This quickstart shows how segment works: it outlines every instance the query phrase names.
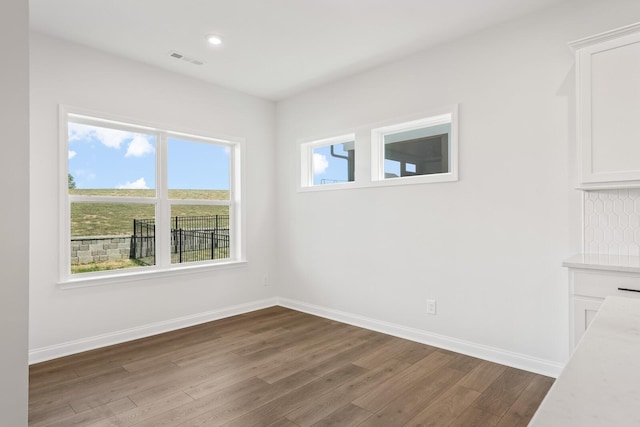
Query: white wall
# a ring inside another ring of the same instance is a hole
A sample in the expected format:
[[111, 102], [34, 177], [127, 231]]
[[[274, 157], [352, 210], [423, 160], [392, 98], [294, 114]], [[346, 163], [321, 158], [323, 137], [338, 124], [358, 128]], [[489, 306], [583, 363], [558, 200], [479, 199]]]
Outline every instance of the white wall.
[[[336, 314], [395, 331], [406, 329], [408, 336], [419, 336], [463, 350], [550, 374], [556, 374], [568, 356], [568, 321], [567, 274], [561, 261], [580, 250], [580, 194], [573, 189], [574, 123], [574, 59], [567, 42], [640, 20], [640, 1], [610, 1], [576, 1], [480, 33], [397, 62], [299, 95], [278, 104], [278, 232], [283, 237], [279, 242], [279, 295], [292, 301], [293, 306]], [[367, 125], [456, 103], [460, 104], [460, 181], [452, 183], [300, 193], [296, 193], [298, 146], [300, 139], [327, 137], [356, 130], [367, 143]], [[437, 299], [438, 315], [426, 315], [426, 298]]]
[[[198, 315], [263, 300], [274, 296], [273, 288], [263, 286], [262, 276], [273, 273], [275, 262], [275, 234], [273, 224], [275, 210], [274, 163], [275, 107], [273, 103], [167, 72], [135, 62], [38, 34], [32, 34], [31, 58], [31, 214], [30, 348], [34, 361], [143, 333], [154, 332], [159, 328], [143, 329], [147, 326], [167, 322], [163, 327], [175, 327], [171, 320], [189, 317], [202, 321]], [[168, 278], [63, 290], [57, 285], [59, 248], [58, 179], [58, 104], [65, 104], [204, 135], [226, 135], [246, 138], [246, 157], [247, 265], [222, 271], [196, 273]]]
[[0, 281], [0, 394], [0, 426], [27, 426], [28, 380], [27, 359], [29, 260], [28, 244], [29, 228], [28, 215], [29, 209], [29, 63], [28, 2], [20, 0], [8, 0], [0, 3], [0, 26], [2, 33], [0, 40], [0, 50], [6, 55], [0, 68], [0, 127], [3, 131], [2, 146], [3, 153], [0, 157], [0, 179], [3, 189], [3, 200], [0, 204]]

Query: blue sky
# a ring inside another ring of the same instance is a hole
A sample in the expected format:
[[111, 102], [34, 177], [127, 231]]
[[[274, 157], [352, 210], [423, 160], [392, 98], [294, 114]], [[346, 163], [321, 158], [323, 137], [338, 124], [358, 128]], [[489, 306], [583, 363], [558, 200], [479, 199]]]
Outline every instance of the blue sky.
[[[328, 184], [336, 182], [348, 182], [348, 169], [347, 160], [331, 156], [330, 149], [330, 145], [317, 147], [313, 148], [313, 184], [316, 185]], [[385, 173], [392, 174], [396, 176], [400, 176], [400, 162], [388, 160], [385, 159], [384, 164]], [[343, 143], [334, 144], [334, 152], [339, 155], [347, 155], [347, 153], [343, 148]]]
[[[330, 151], [330, 145], [313, 148], [313, 184], [316, 185], [324, 184], [322, 180], [329, 181], [324, 183], [332, 183], [335, 181], [344, 182], [348, 182], [348, 163], [346, 159], [332, 157]], [[348, 155], [343, 149], [343, 143], [334, 144], [334, 152], [339, 155]]]
[[[155, 136], [69, 122], [68, 142], [69, 173], [73, 175], [78, 189], [103, 189], [126, 188], [139, 189], [156, 188], [155, 160], [157, 142]], [[168, 138], [168, 180], [170, 189], [229, 189], [229, 149], [225, 146]]]

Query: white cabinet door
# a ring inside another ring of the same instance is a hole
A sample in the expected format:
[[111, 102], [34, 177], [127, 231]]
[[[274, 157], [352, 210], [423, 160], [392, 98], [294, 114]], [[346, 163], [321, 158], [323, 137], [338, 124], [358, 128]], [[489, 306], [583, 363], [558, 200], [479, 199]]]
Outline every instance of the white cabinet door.
[[605, 298], [609, 296], [616, 296], [630, 298], [640, 298], [640, 273], [620, 272], [570, 268], [569, 273], [570, 295], [570, 335], [570, 347], [572, 352], [591, 322]]
[[574, 336], [573, 349], [577, 345], [595, 316], [603, 301], [604, 300], [597, 300], [578, 297], [573, 297], [573, 323], [574, 330], [573, 332]]
[[581, 185], [587, 188], [598, 188], [598, 184], [605, 187], [616, 187], [640, 184], [640, 102], [640, 23], [576, 42], [571, 45], [576, 48], [577, 100], [577, 134], [581, 180]]

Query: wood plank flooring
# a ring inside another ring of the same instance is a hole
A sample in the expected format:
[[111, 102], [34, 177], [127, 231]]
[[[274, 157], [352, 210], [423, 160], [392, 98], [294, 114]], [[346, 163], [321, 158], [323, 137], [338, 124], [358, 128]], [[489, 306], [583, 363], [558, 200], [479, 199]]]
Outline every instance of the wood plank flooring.
[[30, 369], [30, 426], [303, 426], [526, 426], [553, 382], [550, 378], [279, 307], [267, 309], [34, 365]]

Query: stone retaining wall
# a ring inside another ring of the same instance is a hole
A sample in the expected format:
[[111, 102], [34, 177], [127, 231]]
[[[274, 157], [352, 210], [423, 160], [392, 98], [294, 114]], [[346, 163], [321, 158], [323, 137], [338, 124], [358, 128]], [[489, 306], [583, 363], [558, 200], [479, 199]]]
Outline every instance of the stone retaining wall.
[[131, 236], [89, 236], [85, 237], [73, 237], [71, 240], [71, 265], [88, 264], [113, 260], [130, 259], [131, 243]]

